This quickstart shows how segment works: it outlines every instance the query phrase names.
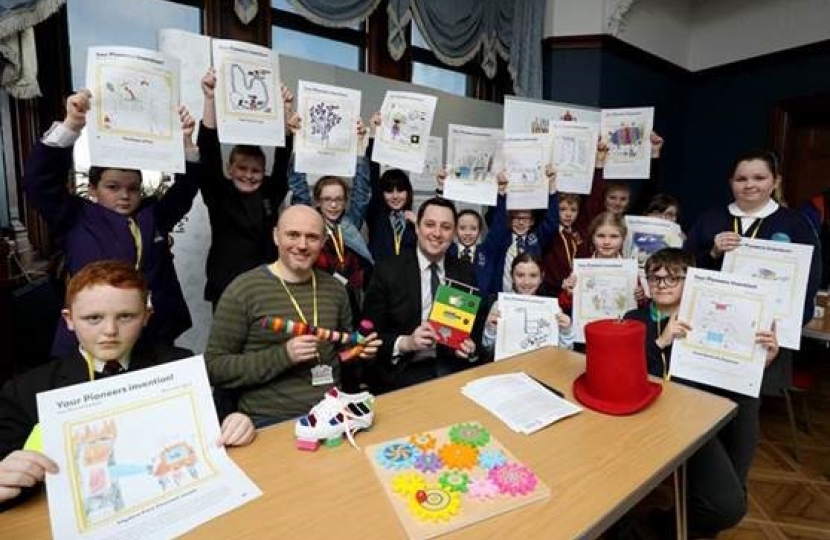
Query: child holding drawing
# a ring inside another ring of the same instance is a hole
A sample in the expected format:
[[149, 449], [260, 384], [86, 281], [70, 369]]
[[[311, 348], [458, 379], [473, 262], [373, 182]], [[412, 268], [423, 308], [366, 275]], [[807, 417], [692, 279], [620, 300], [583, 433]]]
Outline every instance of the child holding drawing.
[[[35, 145], [26, 165], [23, 186], [30, 201], [40, 212], [65, 254], [65, 263], [70, 276], [90, 262], [105, 259], [126, 260], [142, 273], [148, 281], [156, 314], [144, 334], [145, 338], [170, 344], [191, 326], [190, 315], [175, 270], [168, 242], [168, 234], [190, 209], [197, 190], [197, 179], [202, 174], [198, 162], [198, 152], [191, 139], [195, 123], [184, 106], [179, 109], [186, 154], [188, 158], [186, 174], [176, 176], [176, 180], [163, 196], [142, 198], [142, 181], [141, 170], [92, 167], [89, 172], [89, 194], [92, 200], [74, 195], [67, 188], [67, 181], [72, 164], [72, 148], [86, 125], [87, 115], [93, 95], [87, 90], [82, 90], [67, 99], [65, 117], [62, 123], [56, 122]], [[63, 321], [59, 321], [52, 349], [52, 356], [61, 356], [77, 349], [77, 341]]]
[[[206, 264], [207, 281], [204, 296], [215, 308], [222, 293], [229, 283], [240, 274], [257, 266], [273, 261], [276, 257], [272, 234], [278, 215], [278, 210], [289, 190], [285, 177], [294, 139], [287, 134], [285, 147], [275, 147], [272, 175], [265, 175], [265, 156], [260, 146], [238, 145], [231, 150], [228, 165], [224, 166], [216, 127], [215, 96], [216, 74], [211, 67], [201, 81], [204, 100], [204, 110], [198, 137], [198, 145], [205, 171], [199, 186], [208, 211], [211, 227], [211, 243]], [[290, 108], [294, 97], [284, 86], [282, 92], [286, 120], [291, 118]]]
[[[458, 217], [455, 242], [449, 247], [448, 254], [475, 265], [476, 253], [480, 239], [484, 230], [484, 220], [479, 212], [471, 208], [466, 208], [458, 212]], [[443, 196], [444, 182], [447, 176], [447, 169], [442, 167], [439, 171], [436, 178], [437, 186], [435, 191], [438, 196]]]
[[[395, 256], [414, 249], [417, 243], [415, 228], [416, 215], [413, 209], [414, 189], [408, 176], [402, 169], [388, 169], [381, 175], [379, 165], [373, 162], [371, 166], [372, 190], [371, 200], [367, 210], [366, 223], [368, 231], [369, 247], [376, 264], [388, 256]], [[374, 132], [381, 124], [381, 115], [377, 111], [372, 118], [371, 127]], [[366, 155], [371, 155], [373, 143], [371, 138]]]
[[[747, 476], [759, 437], [758, 413], [759, 399], [685, 381], [679, 381], [731, 399], [738, 405], [738, 415], [688, 460], [688, 525], [690, 538], [715, 537], [719, 531], [736, 525], [745, 515], [747, 505], [746, 484]], [[675, 248], [665, 248], [651, 255], [645, 265], [646, 278], [653, 298], [647, 305], [626, 313], [625, 318], [639, 320], [646, 325], [646, 358], [649, 374], [668, 380], [672, 345], [675, 339], [683, 339], [691, 329], [687, 323], [678, 319], [677, 314], [681, 300], [688, 268], [694, 266], [694, 257], [688, 252]], [[774, 330], [764, 330], [756, 333], [756, 341], [767, 349], [767, 366], [778, 354], [778, 344]], [[659, 513], [655, 520], [660, 538], [673, 531], [672, 512]]]
[[[34, 369], [7, 383], [0, 392], [0, 507], [0, 511], [21, 501], [44, 479], [46, 473], [57, 473], [58, 465], [43, 453], [40, 445], [36, 397], [37, 393], [128, 372], [132, 372], [190, 356], [188, 351], [145, 341], [139, 344], [138, 339], [151, 317], [148, 287], [142, 275], [130, 264], [118, 261], [99, 261], [88, 265], [73, 275], [67, 286], [66, 303], [62, 314], [69, 328], [76, 334], [79, 345], [70, 354]], [[219, 444], [238, 446], [250, 444], [256, 435], [252, 422], [246, 415], [236, 412], [227, 416], [222, 423]]]
[[[623, 216], [609, 212], [602, 212], [591, 223], [588, 232], [593, 248], [592, 258], [618, 259], [622, 257], [622, 247], [627, 231]], [[560, 305], [564, 311], [568, 312], [572, 309], [573, 297], [573, 291], [577, 282], [577, 276], [572, 272], [562, 283], [562, 289], [558, 297]], [[635, 300], [639, 306], [647, 300], [643, 287], [638, 283], [634, 291]]]
[[559, 234], [553, 237], [544, 257], [544, 283], [548, 292], [554, 296], [558, 296], [561, 292], [562, 282], [573, 272], [573, 259], [578, 258], [584, 258], [590, 256], [590, 250], [583, 231], [578, 230], [575, 226], [580, 207], [581, 197], [575, 194], [559, 193]]
[[479, 288], [483, 297], [503, 291], [511, 291], [513, 286], [511, 273], [513, 258], [527, 251], [539, 256], [551, 240], [558, 226], [558, 205], [556, 181], [556, 171], [548, 164], [545, 172], [549, 182], [549, 196], [547, 209], [543, 221], [537, 225], [532, 211], [519, 209], [507, 211], [505, 194], [508, 181], [505, 172], [499, 173], [499, 194], [492, 218], [492, 224], [483, 241], [478, 247], [475, 261]]
[[[532, 296], [538, 294], [544, 278], [541, 260], [538, 255], [529, 252], [525, 252], [515, 257], [512, 263], [511, 272], [514, 293]], [[497, 327], [500, 316], [497, 300], [491, 306], [485, 325], [481, 345], [484, 352], [492, 354], [495, 348], [497, 337]], [[557, 322], [559, 327], [559, 346], [568, 349], [573, 349], [573, 335], [570, 317], [560, 311], [556, 315]]]

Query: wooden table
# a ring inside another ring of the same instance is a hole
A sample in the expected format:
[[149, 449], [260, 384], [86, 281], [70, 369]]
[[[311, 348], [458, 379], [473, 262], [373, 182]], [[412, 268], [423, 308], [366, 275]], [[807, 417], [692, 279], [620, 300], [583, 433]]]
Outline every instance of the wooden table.
[[[588, 410], [529, 436], [516, 433], [460, 393], [460, 386], [477, 377], [522, 370], [558, 389], [572, 399], [572, 382], [584, 369], [584, 356], [559, 349], [548, 348], [379, 397], [374, 429], [357, 435], [357, 443], [366, 445], [463, 421], [479, 420], [520, 460], [527, 464], [551, 487], [552, 497], [448, 535], [452, 539], [508, 538], [559, 539], [595, 538], [674, 471], [735, 413], [732, 401], [669, 382], [660, 398], [646, 410], [628, 417], [611, 417]], [[364, 453], [345, 444], [335, 449], [322, 448], [315, 453], [295, 451], [292, 422], [263, 430], [251, 447], [230, 450], [231, 455], [262, 489], [264, 496], [191, 532], [188, 538], [209, 539], [227, 538], [259, 540], [272, 538], [325, 539], [397, 539], [406, 537]], [[46, 499], [42, 496], [0, 516], [3, 538], [36, 540], [50, 537]]]

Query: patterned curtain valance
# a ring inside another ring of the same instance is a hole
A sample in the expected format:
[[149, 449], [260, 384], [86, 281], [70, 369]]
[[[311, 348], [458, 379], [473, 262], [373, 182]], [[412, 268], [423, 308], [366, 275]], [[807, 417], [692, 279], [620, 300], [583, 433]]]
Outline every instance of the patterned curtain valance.
[[37, 70], [36, 53], [33, 27], [53, 14], [64, 4], [66, 0], [0, 0], [0, 86], [15, 98], [32, 98], [40, 95], [37, 79]]
[[506, 60], [514, 83], [514, 91], [518, 94], [541, 98], [542, 74], [542, 37], [546, 4], [544, 0], [390, 0], [388, 5], [389, 23], [389, 49], [392, 56], [397, 59], [401, 57], [406, 47], [405, 28], [414, 18], [424, 38], [432, 50], [441, 61], [449, 65], [461, 65], [479, 56], [482, 68], [488, 77], [494, 77], [497, 69], [497, 54]]
[[383, 0], [288, 0], [302, 16], [316, 24], [331, 27], [349, 27], [357, 25], [369, 17]]

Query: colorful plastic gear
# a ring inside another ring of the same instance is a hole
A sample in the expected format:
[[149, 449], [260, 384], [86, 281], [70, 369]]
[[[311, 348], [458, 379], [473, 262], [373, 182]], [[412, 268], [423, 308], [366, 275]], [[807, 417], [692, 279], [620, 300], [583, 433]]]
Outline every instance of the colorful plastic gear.
[[494, 450], [481, 450], [478, 459], [478, 465], [482, 468], [488, 470], [503, 464], [507, 461], [505, 454], [502, 451], [493, 449]]
[[535, 489], [537, 482], [536, 476], [531, 469], [523, 465], [516, 463], [508, 463], [489, 470], [488, 478], [494, 482], [501, 493], [513, 495], [522, 495], [530, 493]]
[[478, 449], [464, 444], [451, 443], [443, 445], [439, 450], [438, 453], [446, 468], [453, 469], [471, 469], [476, 466], [478, 458]]
[[474, 478], [468, 487], [467, 495], [473, 499], [484, 501], [494, 499], [499, 493], [499, 488], [493, 481], [486, 477]]
[[434, 473], [439, 471], [444, 465], [438, 454], [431, 452], [426, 452], [417, 456], [414, 462], [414, 467], [423, 473]]
[[378, 451], [376, 456], [379, 463], [386, 469], [404, 469], [412, 467], [413, 464], [420, 452], [416, 446], [410, 443], [391, 443], [381, 447]]
[[409, 437], [409, 442], [413, 444], [417, 447], [423, 452], [426, 452], [433, 449], [436, 444], [436, 438], [431, 434], [427, 432], [424, 433], [414, 434]]
[[474, 447], [481, 447], [487, 444], [490, 440], [490, 433], [484, 426], [478, 423], [461, 423], [451, 427], [449, 431], [449, 437], [452, 442], [460, 444], [465, 444]]
[[413, 494], [420, 490], [424, 490], [427, 485], [426, 480], [421, 474], [412, 472], [396, 474], [392, 479], [392, 488], [393, 492], [406, 496]]
[[467, 492], [470, 479], [467, 473], [459, 471], [448, 471], [441, 475], [439, 479], [439, 483], [441, 487], [452, 492], [463, 493]]
[[423, 490], [420, 490], [409, 496], [408, 506], [411, 513], [417, 518], [423, 521], [436, 522], [448, 521], [458, 514], [461, 502], [459, 494], [446, 490], [436, 486], [430, 486]]

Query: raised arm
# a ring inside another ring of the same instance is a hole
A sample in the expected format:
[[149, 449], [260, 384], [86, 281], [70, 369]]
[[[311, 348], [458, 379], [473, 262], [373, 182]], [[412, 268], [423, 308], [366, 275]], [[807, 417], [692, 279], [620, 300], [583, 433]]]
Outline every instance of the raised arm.
[[371, 174], [369, 161], [362, 151], [367, 130], [363, 124], [362, 120], [358, 120], [357, 128], [358, 138], [358, 152], [355, 176], [353, 177], [351, 194], [349, 198], [349, 206], [346, 212], [345, 216], [358, 230], [362, 228], [366, 215], [368, 207], [372, 198]]
[[156, 220], [161, 231], [169, 232], [191, 209], [193, 200], [199, 189], [198, 179], [202, 174], [202, 169], [199, 164], [199, 152], [193, 141], [192, 135], [195, 128], [195, 122], [186, 107], [180, 106], [179, 112], [186, 158], [186, 173], [175, 175], [174, 183], [160, 199], [156, 207]]
[[88, 90], [82, 90], [66, 99], [66, 115], [62, 123], [55, 123], [43, 138], [37, 142], [26, 163], [23, 184], [24, 191], [31, 202], [38, 209], [53, 233], [65, 232], [73, 223], [78, 209], [82, 203], [80, 199], [70, 194], [67, 185], [72, 164], [72, 150], [75, 142], [86, 124], [86, 118], [92, 96]]

